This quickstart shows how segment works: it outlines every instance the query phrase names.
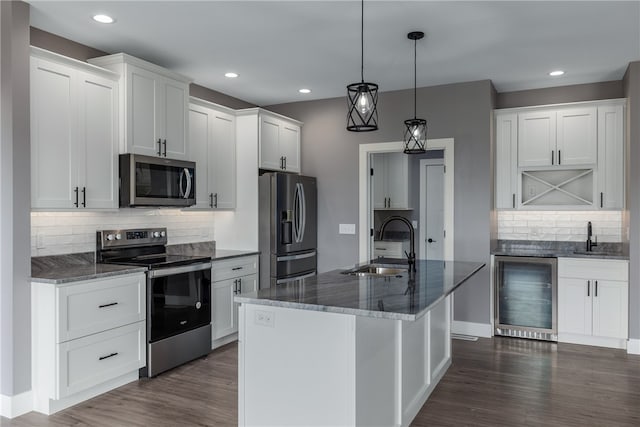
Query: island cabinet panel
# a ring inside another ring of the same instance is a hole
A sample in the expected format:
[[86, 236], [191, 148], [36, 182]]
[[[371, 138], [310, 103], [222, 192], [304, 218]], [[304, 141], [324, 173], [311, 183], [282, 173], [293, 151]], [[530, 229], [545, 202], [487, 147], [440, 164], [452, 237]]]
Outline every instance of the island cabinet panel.
[[424, 315], [412, 321], [256, 304], [242, 303], [239, 314], [239, 426], [268, 425], [290, 426], [307, 425], [367, 425], [408, 426], [414, 418], [450, 365], [450, 297], [447, 296]]

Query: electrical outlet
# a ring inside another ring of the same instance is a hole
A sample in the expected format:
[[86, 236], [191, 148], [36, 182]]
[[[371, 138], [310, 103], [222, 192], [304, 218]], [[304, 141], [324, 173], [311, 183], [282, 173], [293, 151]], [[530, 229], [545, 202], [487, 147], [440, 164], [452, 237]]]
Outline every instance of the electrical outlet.
[[355, 235], [356, 233], [356, 228], [355, 224], [339, 224], [339, 234], [348, 234]]
[[416, 220], [412, 220], [412, 225], [414, 229], [417, 229], [418, 227], [418, 221]]
[[261, 310], [257, 310], [255, 313], [255, 324], [274, 328], [274, 321], [275, 315], [273, 312]]

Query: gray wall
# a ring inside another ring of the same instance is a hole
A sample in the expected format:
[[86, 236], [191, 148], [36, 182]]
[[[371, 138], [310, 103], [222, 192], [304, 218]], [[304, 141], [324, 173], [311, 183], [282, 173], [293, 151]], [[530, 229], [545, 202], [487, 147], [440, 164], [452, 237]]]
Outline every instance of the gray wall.
[[[31, 44], [34, 46], [64, 55], [81, 61], [85, 61], [90, 58], [108, 55], [109, 53], [96, 49], [59, 36], [31, 26], [30, 30]], [[255, 105], [217, 91], [192, 83], [190, 86], [190, 95], [234, 109], [238, 109], [255, 107]], [[122, 51], [126, 51], [126, 47], [123, 47]]]
[[633, 62], [629, 66], [623, 80], [625, 96], [628, 98], [627, 119], [627, 187], [626, 210], [624, 217], [624, 221], [629, 228], [629, 264], [630, 268], [629, 285], [629, 337], [633, 339], [640, 339], [640, 210], [640, 196], [639, 192], [640, 174], [640, 121], [637, 117], [640, 117], [640, 62]]
[[[318, 227], [318, 270], [326, 271], [358, 262], [358, 236], [338, 234], [338, 223], [358, 223], [358, 145], [364, 143], [400, 141], [403, 134], [403, 121], [413, 116], [413, 90], [382, 92], [378, 103], [380, 129], [376, 132], [352, 133], [345, 130], [347, 108], [346, 97], [269, 106], [269, 109], [303, 121], [302, 138], [302, 173], [318, 177], [319, 222]], [[490, 198], [490, 116], [492, 108], [492, 86], [489, 80], [418, 89], [418, 116], [427, 119], [429, 126], [429, 138], [455, 138], [455, 188], [454, 192], [455, 214], [455, 238], [454, 247], [456, 259], [489, 262]], [[484, 268], [456, 293], [455, 319], [488, 324], [491, 318], [489, 268]]]
[[5, 396], [12, 396], [31, 390], [30, 293], [30, 161], [29, 106], [29, 5], [22, 2], [11, 2], [1, 1], [0, 6], [0, 161], [0, 326], [1, 376], [0, 393]]
[[623, 98], [624, 93], [622, 81], [614, 81], [554, 87], [548, 88], [508, 92], [496, 93], [496, 108], [500, 109], [505, 108], [563, 103], [608, 99]]

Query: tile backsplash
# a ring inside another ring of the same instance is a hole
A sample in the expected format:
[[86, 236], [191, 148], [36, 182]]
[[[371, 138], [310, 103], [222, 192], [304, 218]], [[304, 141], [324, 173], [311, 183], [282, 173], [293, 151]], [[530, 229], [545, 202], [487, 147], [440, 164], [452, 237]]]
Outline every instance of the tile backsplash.
[[158, 227], [166, 227], [168, 231], [168, 244], [190, 243], [214, 240], [214, 212], [202, 211], [182, 211], [178, 209], [121, 209], [113, 212], [31, 212], [31, 256], [54, 255], [95, 251], [96, 231], [106, 229]]
[[585, 241], [587, 236], [587, 222], [592, 221], [593, 233], [600, 242], [622, 242], [622, 211], [497, 211], [498, 240], [531, 240], [554, 241]]

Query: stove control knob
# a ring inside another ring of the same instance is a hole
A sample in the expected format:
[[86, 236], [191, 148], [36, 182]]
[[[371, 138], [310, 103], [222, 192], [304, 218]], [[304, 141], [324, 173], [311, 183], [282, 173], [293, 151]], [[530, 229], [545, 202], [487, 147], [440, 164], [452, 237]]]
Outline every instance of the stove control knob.
[[161, 231], [160, 234], [161, 237], [165, 237], [166, 236], [166, 232], [165, 231]]
[[159, 238], [160, 236], [160, 232], [156, 231], [154, 232], [153, 233], [153, 237], [155, 238]]
[[122, 239], [122, 235], [119, 233], [115, 235], [115, 239], [117, 240], [121, 240]]
[[108, 234], [106, 237], [106, 239], [110, 241], [114, 240], [115, 236], [112, 234]]

